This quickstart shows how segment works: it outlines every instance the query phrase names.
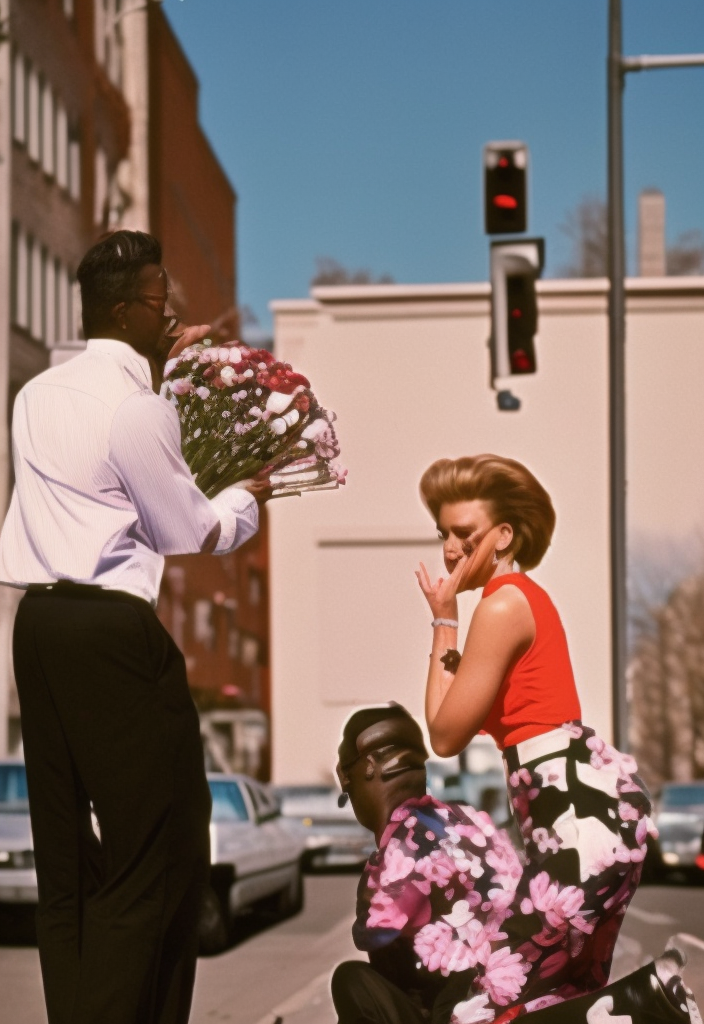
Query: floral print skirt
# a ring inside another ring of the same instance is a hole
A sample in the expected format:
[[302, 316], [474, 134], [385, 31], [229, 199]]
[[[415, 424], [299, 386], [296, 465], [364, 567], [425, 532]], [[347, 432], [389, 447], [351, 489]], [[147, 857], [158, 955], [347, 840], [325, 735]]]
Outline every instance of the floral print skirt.
[[466, 998], [454, 1006], [453, 1024], [479, 1024], [508, 1021], [523, 1013], [606, 986], [616, 939], [629, 902], [639, 882], [648, 834], [655, 834], [649, 818], [651, 807], [649, 794], [637, 774], [636, 762], [599, 738], [593, 730], [575, 721], [561, 726], [567, 733], [568, 745], [519, 764], [516, 747], [505, 750], [509, 796], [525, 849], [525, 861], [510, 909], [501, 926], [503, 937], [485, 964], [477, 963], [477, 973]]

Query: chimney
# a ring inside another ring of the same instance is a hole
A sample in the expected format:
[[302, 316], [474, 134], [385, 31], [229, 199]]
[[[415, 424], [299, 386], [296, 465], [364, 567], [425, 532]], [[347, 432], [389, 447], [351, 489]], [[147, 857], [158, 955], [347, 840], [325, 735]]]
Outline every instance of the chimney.
[[640, 193], [638, 203], [638, 275], [644, 277], [659, 277], [666, 275], [665, 226], [665, 198], [662, 192], [656, 189], [646, 189]]

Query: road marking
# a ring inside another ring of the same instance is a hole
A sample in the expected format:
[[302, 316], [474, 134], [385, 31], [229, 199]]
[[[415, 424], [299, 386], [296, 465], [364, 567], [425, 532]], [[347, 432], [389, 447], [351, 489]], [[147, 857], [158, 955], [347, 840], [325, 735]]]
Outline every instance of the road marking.
[[676, 919], [669, 915], [661, 912], [647, 911], [631, 905], [627, 911], [627, 918], [632, 917], [647, 924], [668, 926], [676, 923]]

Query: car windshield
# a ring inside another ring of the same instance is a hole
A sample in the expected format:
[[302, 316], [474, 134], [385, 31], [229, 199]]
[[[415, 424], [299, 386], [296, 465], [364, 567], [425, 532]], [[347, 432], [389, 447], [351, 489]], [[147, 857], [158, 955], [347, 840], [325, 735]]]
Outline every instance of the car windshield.
[[210, 780], [209, 784], [213, 803], [212, 807], [211, 820], [215, 822], [246, 822], [248, 818], [246, 807], [240, 788], [236, 782]]
[[26, 771], [23, 764], [15, 765], [0, 765], [0, 812], [28, 811], [28, 797]]
[[673, 808], [698, 805], [704, 805], [704, 783], [700, 786], [687, 785], [666, 787], [663, 791], [661, 803], [663, 808]]

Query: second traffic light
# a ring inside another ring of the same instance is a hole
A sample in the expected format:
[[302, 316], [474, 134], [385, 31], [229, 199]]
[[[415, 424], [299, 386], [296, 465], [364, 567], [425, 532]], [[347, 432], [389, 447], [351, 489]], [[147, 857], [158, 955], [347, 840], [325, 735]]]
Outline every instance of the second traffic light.
[[524, 143], [515, 141], [487, 142], [483, 152], [485, 212], [485, 230], [487, 234], [504, 234], [525, 232], [527, 228], [527, 190], [526, 185], [528, 161], [528, 148]]
[[491, 242], [492, 330], [491, 334], [492, 380], [496, 381], [510, 376], [536, 372], [537, 367], [534, 340], [537, 331], [538, 313], [535, 283], [544, 266], [544, 239], [529, 238]]

